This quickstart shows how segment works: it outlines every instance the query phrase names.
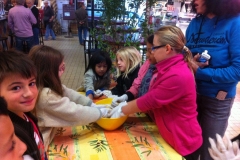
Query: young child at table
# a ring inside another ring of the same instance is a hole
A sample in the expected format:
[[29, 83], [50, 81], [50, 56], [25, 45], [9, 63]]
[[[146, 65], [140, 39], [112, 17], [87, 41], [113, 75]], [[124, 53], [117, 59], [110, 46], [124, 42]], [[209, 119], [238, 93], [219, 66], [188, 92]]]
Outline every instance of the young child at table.
[[81, 125], [85, 125], [98, 120], [99, 118], [107, 116], [109, 109], [102, 105], [97, 105], [93, 103], [89, 98], [67, 87], [61, 83], [60, 77], [63, 73], [65, 69], [64, 58], [63, 54], [60, 51], [48, 46], [36, 45], [30, 50], [29, 55], [35, 65], [37, 69], [38, 76], [36, 82], [39, 90], [39, 94], [37, 103], [35, 109], [35, 113], [40, 122], [38, 122], [41, 132], [42, 132], [46, 150], [53, 139], [59, 127]]
[[120, 96], [122, 95], [131, 87], [134, 80], [137, 77], [141, 62], [141, 57], [139, 51], [134, 47], [125, 47], [120, 49], [119, 49], [116, 54], [117, 75], [117, 84], [111, 91], [113, 95], [117, 95]]
[[180, 154], [187, 160], [194, 160], [198, 159], [199, 151], [202, 141], [201, 129], [197, 119], [196, 90], [194, 76], [190, 65], [192, 58], [190, 50], [185, 45], [185, 39], [181, 29], [175, 26], [162, 26], [154, 35], [152, 52], [157, 62], [156, 66], [158, 73], [158, 75], [147, 93], [137, 99], [127, 103], [126, 102], [122, 102], [110, 112], [112, 118], [128, 115], [137, 112], [144, 112], [151, 111], [154, 117], [157, 126], [162, 137], [168, 143]]
[[154, 35], [150, 35], [147, 39], [147, 50], [146, 55], [147, 59], [141, 67], [138, 73], [138, 77], [134, 80], [132, 85], [129, 90], [126, 91], [122, 96], [114, 98], [112, 102], [112, 106], [117, 106], [119, 102], [130, 101], [145, 94], [148, 90], [150, 85], [151, 86], [153, 84], [153, 80], [157, 77], [157, 71], [155, 66], [156, 62], [156, 61], [152, 53], [151, 54], [151, 49], [153, 46], [153, 41]]
[[[9, 112], [7, 108], [7, 104], [4, 98], [0, 97], [0, 129], [1, 127], [0, 134], [0, 154], [1, 160], [23, 160], [23, 155], [24, 153], [27, 149], [26, 145], [15, 135], [13, 125], [9, 116]], [[24, 160], [26, 160], [25, 157]]]
[[9, 51], [0, 53], [0, 96], [4, 97], [8, 105], [9, 115], [14, 125], [15, 133], [27, 146], [27, 150], [25, 153], [31, 156], [35, 160], [42, 160], [46, 159], [42, 137], [37, 124], [37, 119], [30, 113], [34, 108], [37, 100], [38, 92], [36, 84], [36, 76], [37, 74], [36, 69], [33, 63], [25, 54], [14, 51]]
[[99, 50], [97, 50], [92, 56], [89, 61], [89, 63], [86, 69], [84, 74], [84, 78], [82, 86], [77, 89], [77, 91], [85, 91], [87, 96], [91, 99], [99, 97], [102, 94], [98, 94], [97, 92], [94, 91], [100, 90], [102, 90], [100, 91], [109, 89], [111, 82], [110, 74], [110, 70], [112, 65], [112, 62], [110, 57], [109, 54], [103, 51]]

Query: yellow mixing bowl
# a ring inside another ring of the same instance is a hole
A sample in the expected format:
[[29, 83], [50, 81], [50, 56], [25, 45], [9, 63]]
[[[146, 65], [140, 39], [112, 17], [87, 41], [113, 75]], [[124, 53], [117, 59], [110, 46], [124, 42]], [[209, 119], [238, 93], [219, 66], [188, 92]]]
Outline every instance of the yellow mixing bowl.
[[[96, 122], [99, 126], [106, 130], [114, 130], [121, 126], [126, 120], [127, 118], [127, 116], [123, 116], [125, 117], [115, 118], [101, 118], [97, 121]], [[97, 102], [95, 103], [97, 104], [106, 104], [110, 106], [112, 101], [112, 98], [108, 98], [106, 99], [101, 100]]]

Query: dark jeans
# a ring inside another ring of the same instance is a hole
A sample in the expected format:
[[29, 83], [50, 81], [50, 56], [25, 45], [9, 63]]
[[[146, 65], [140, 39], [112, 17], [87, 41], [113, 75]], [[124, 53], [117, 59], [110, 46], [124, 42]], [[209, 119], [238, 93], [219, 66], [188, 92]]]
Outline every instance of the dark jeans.
[[33, 31], [33, 36], [34, 38], [33, 45], [39, 45], [39, 28], [34, 28], [32, 29]]
[[28, 51], [32, 48], [33, 44], [33, 40], [34, 40], [33, 36], [29, 37], [19, 37], [15, 36], [16, 44], [16, 49], [20, 51], [24, 51], [23, 48], [23, 42], [25, 41], [27, 45], [27, 49], [26, 47], [27, 51], [26, 49], [25, 52], [30, 52]]
[[200, 150], [200, 148], [198, 149], [194, 152], [188, 155], [184, 156], [183, 157], [187, 160], [199, 160]]
[[[78, 31], [79, 43], [82, 44], [83, 44], [83, 39], [86, 39], [87, 35], [88, 28], [83, 26], [79, 26], [81, 27], [78, 27]], [[82, 39], [82, 33], [83, 31], [83, 36], [84, 36]]]
[[197, 96], [198, 114], [198, 120], [200, 125], [202, 129], [203, 143], [201, 147], [201, 151], [200, 154], [201, 160], [209, 160], [213, 159], [210, 156], [208, 149], [210, 145], [208, 138], [210, 137], [216, 140], [216, 133], [217, 133], [223, 137], [225, 133], [228, 123], [228, 119], [230, 115], [230, 112], [235, 98], [231, 98], [223, 100], [219, 100], [215, 98], [206, 97], [206, 96], [199, 95]]

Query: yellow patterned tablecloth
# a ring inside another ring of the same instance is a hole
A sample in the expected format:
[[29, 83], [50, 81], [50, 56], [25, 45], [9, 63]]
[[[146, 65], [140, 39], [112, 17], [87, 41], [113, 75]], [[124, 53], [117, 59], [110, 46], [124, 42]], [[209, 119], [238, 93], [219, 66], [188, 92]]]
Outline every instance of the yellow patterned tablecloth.
[[136, 114], [128, 117], [127, 121], [119, 128], [113, 131], [108, 131], [104, 130], [94, 123], [88, 125], [82, 126], [59, 128], [58, 132], [53, 141], [50, 145], [48, 150], [48, 154], [49, 160], [125, 160], [129, 159], [134, 160], [180, 160], [184, 159], [180, 155], [165, 142], [159, 133], [156, 124], [148, 119], [145, 114], [141, 113], [142, 114]]

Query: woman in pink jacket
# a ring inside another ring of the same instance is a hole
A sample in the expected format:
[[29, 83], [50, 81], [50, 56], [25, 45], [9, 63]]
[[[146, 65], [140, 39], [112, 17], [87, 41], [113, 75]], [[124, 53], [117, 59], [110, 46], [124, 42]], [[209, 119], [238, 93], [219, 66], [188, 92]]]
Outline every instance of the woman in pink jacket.
[[[131, 87], [126, 93], [119, 97], [114, 98], [112, 104], [113, 106], [117, 106], [119, 102], [128, 101], [130, 101], [145, 94], [151, 86], [153, 81], [157, 76], [157, 71], [155, 65], [157, 63], [152, 53], [151, 54], [151, 50], [153, 46], [153, 40], [154, 36], [152, 35], [150, 35], [147, 39], [147, 51], [146, 55], [147, 59], [143, 65], [141, 67], [138, 73], [138, 77], [134, 80]], [[146, 76], [147, 75], [149, 76]]]
[[152, 52], [157, 62], [156, 67], [158, 71], [158, 75], [147, 93], [139, 98], [128, 103], [124, 102], [121, 103], [111, 111], [112, 118], [131, 114], [137, 112], [141, 112], [152, 111], [161, 136], [180, 154], [187, 160], [196, 160], [199, 154], [198, 150], [202, 143], [202, 138], [200, 125], [198, 124], [197, 117], [196, 93], [194, 77], [190, 65], [192, 56], [190, 51], [185, 45], [185, 39], [181, 30], [175, 26], [162, 26], [154, 35]]

